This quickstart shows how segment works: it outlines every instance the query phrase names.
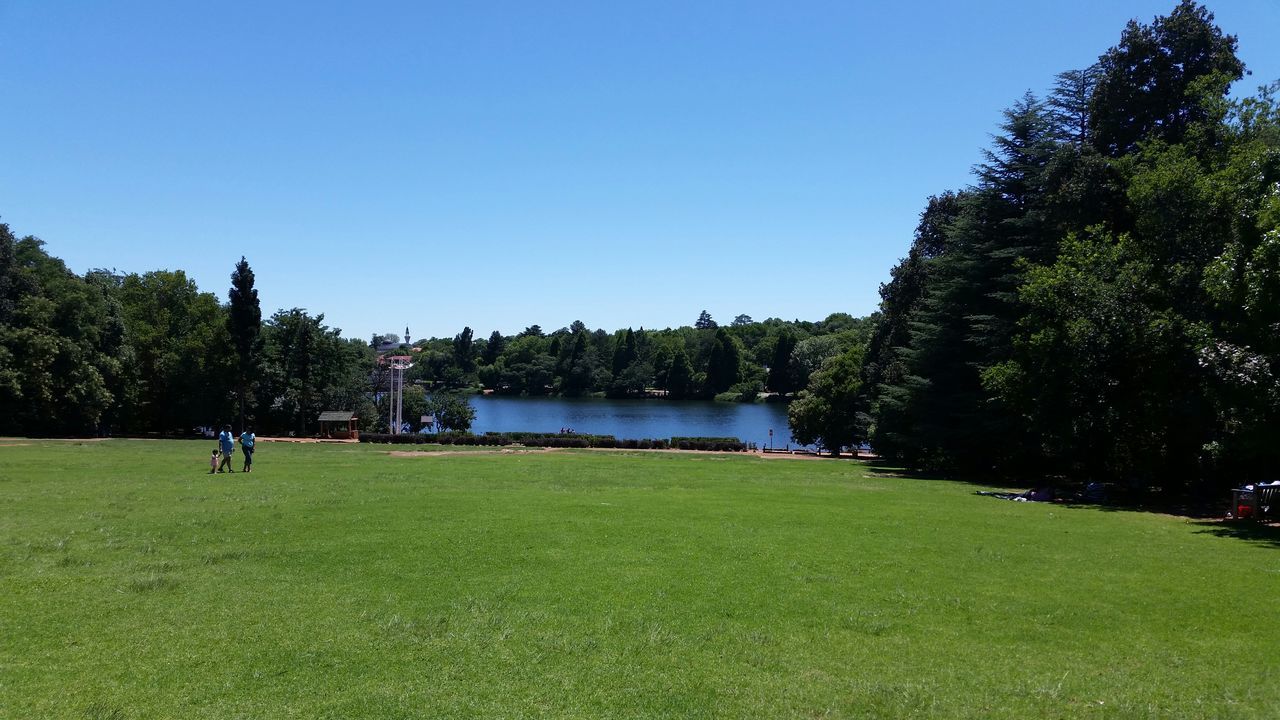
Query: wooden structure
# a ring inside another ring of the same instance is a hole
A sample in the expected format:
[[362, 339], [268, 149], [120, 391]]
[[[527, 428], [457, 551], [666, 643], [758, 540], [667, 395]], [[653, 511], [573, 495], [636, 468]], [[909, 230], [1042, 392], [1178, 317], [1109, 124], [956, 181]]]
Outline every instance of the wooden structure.
[[320, 429], [320, 437], [330, 439], [347, 439], [358, 440], [359, 436], [357, 425], [358, 418], [352, 411], [324, 411], [319, 415]]

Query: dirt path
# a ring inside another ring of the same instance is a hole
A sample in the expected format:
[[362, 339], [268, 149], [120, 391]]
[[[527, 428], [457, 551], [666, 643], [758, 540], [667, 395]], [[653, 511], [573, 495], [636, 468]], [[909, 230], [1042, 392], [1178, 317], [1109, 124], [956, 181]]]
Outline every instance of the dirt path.
[[343, 439], [309, 438], [287, 437], [268, 437], [262, 436], [256, 438], [257, 441], [266, 442], [294, 443], [299, 444], [358, 444], [359, 440]]
[[459, 450], [431, 451], [427, 450], [415, 451], [387, 451], [388, 455], [394, 457], [413, 457], [458, 456], [503, 455], [526, 454], [542, 454], [559, 451], [561, 448], [504, 448], [500, 449], [463, 451]]
[[92, 437], [94, 438], [40, 438], [36, 439], [9, 437], [0, 437], [0, 447], [7, 446], [26, 446], [38, 442], [82, 443], [91, 442], [102, 442], [111, 438]]
[[483, 450], [468, 450], [411, 451], [399, 450], [387, 451], [388, 455], [395, 457], [418, 457], [471, 455], [540, 454], [569, 450], [614, 453], [660, 453], [711, 456], [753, 457], [768, 460], [829, 460], [836, 459], [848, 461], [856, 459], [851, 456], [836, 457], [799, 454], [749, 452], [725, 452], [673, 449], [594, 448], [546, 448], [511, 446], [501, 449]]

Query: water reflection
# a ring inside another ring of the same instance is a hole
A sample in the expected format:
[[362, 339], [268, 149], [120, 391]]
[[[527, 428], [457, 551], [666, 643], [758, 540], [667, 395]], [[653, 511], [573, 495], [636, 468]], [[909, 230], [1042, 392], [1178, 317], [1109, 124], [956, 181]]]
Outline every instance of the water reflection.
[[674, 436], [736, 437], [743, 441], [768, 445], [770, 428], [774, 431], [774, 444], [781, 447], [790, 441], [785, 404], [750, 404], [696, 401], [580, 399], [478, 396], [472, 399], [477, 415], [472, 431], [479, 433], [520, 431], [557, 432], [562, 428], [571, 428], [579, 433], [611, 435], [624, 439], [668, 438]]

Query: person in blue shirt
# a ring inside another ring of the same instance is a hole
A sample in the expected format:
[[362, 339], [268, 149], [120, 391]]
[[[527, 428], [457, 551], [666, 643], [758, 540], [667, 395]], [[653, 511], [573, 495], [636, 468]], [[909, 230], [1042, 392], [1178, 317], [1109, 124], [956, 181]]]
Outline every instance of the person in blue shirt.
[[232, 434], [230, 425], [226, 425], [218, 437], [219, 447], [221, 451], [221, 461], [218, 468], [219, 473], [223, 472], [224, 466], [228, 472], [234, 473], [231, 463], [234, 450], [234, 437]]
[[240, 436], [241, 449], [244, 457], [242, 471], [247, 473], [252, 471], [252, 463], [255, 446], [256, 437], [251, 428], [247, 426]]

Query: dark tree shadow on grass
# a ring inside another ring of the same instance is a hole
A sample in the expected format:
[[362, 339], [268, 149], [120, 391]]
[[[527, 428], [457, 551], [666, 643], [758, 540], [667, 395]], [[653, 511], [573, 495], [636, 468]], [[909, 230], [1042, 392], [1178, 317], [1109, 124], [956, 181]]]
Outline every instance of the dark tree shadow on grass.
[[[1154, 491], [1129, 489], [1114, 485], [1107, 486], [1105, 501], [1096, 502], [1085, 499], [1085, 483], [1061, 478], [1011, 478], [960, 476], [916, 471], [883, 461], [866, 462], [872, 477], [963, 483], [982, 488], [982, 492], [992, 488], [1027, 490], [1037, 487], [1054, 486], [1058, 498], [1051, 504], [1061, 507], [1097, 510], [1107, 512], [1142, 512], [1163, 514], [1203, 521], [1207, 527], [1221, 524], [1213, 521], [1225, 517], [1229, 498], [1215, 495], [1166, 497]], [[991, 499], [1002, 499], [996, 495]]]
[[1224, 517], [1226, 502], [1195, 501], [1145, 502], [1126, 502], [1122, 500], [1097, 503], [1071, 500], [1059, 504], [1072, 508], [1097, 510], [1105, 512], [1141, 512], [1161, 514], [1201, 521], [1211, 524], [1216, 520]]
[[862, 458], [863, 462], [868, 468], [871, 475], [875, 477], [912, 479], [919, 480], [959, 482], [968, 482], [972, 484], [980, 484], [987, 488], [993, 486], [991, 482], [979, 483], [974, 479], [952, 476], [941, 473], [931, 473], [909, 469], [893, 463], [878, 459], [870, 459]]
[[1243, 520], [1241, 521], [1203, 521], [1193, 523], [1202, 529], [1197, 533], [1207, 533], [1222, 537], [1232, 538], [1280, 550], [1280, 525]]

